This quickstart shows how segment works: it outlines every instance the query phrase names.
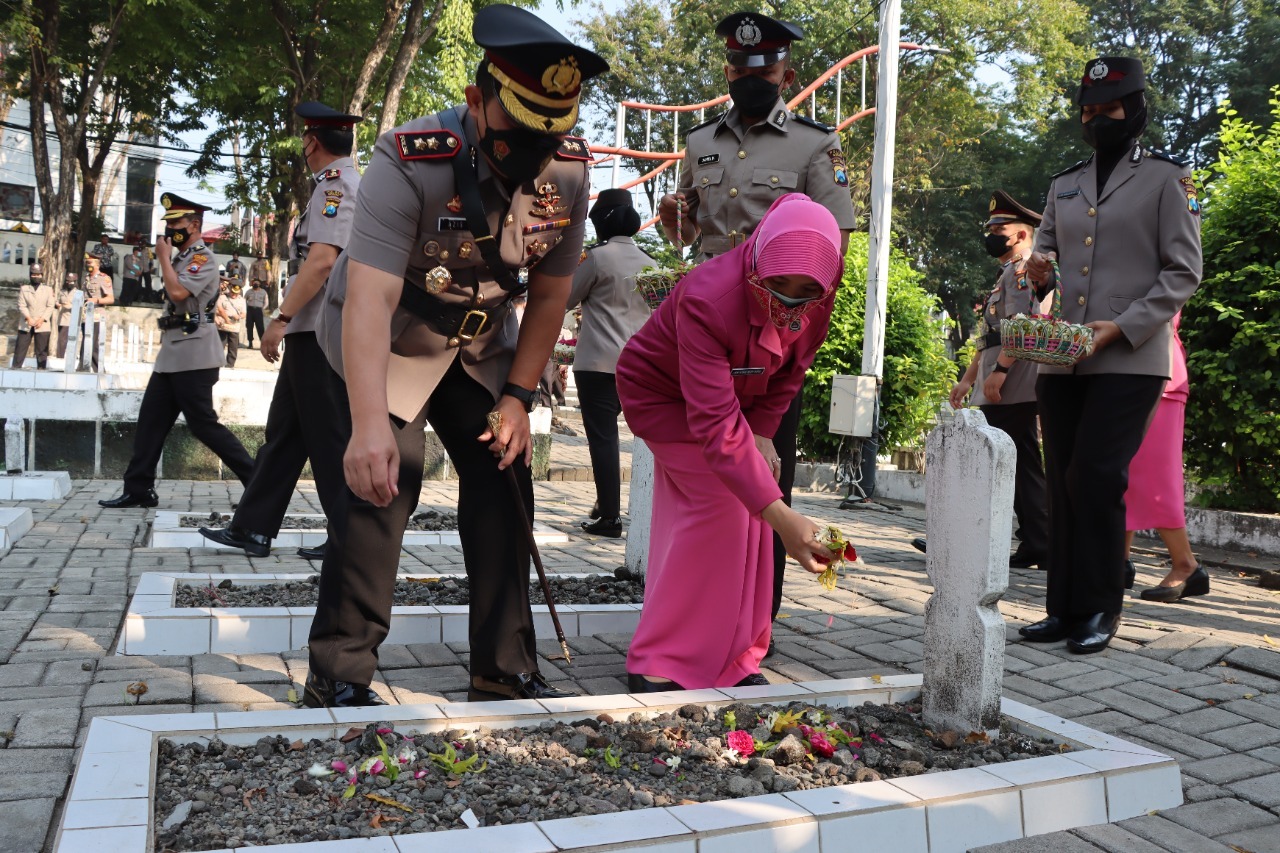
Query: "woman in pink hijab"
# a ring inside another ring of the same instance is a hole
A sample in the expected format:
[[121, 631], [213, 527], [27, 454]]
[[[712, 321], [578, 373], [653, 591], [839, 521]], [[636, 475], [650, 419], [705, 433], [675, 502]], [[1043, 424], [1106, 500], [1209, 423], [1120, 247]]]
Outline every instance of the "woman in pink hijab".
[[841, 233], [830, 212], [801, 193], [778, 198], [746, 243], [691, 270], [623, 351], [617, 366], [618, 392], [630, 429], [647, 442], [655, 457], [653, 508], [644, 609], [627, 658], [632, 693], [767, 683], [758, 670], [770, 640], [773, 530], [778, 532], [789, 555], [812, 573], [822, 573], [829, 552], [818, 540], [819, 526], [784, 504], [778, 482], [780, 462], [771, 440], [827, 332], [835, 295], [842, 273]]

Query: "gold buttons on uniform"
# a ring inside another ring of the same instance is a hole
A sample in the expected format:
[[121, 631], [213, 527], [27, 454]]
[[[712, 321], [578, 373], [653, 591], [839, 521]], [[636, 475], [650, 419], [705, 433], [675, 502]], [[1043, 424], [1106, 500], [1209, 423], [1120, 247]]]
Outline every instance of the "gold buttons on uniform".
[[1094, 242], [1092, 236], [1087, 236], [1084, 240], [1084, 244], [1087, 246], [1091, 246]]
[[505, 225], [509, 225], [513, 224], [514, 220], [514, 214], [508, 214], [505, 219]]
[[772, 176], [769, 181], [773, 184], [777, 184], [780, 180], [778, 176]]
[[446, 261], [449, 259], [450, 255], [449, 251], [442, 249], [439, 253], [439, 257], [441, 261]]
[[730, 198], [738, 196], [738, 188], [731, 188], [729, 192]]
[[1087, 212], [1088, 216], [1092, 217], [1096, 216], [1096, 208], [1090, 207]]
[[709, 177], [704, 176], [701, 180], [701, 182], [704, 186], [708, 184], [710, 180]]
[[743, 150], [739, 150], [737, 154], [739, 159], [744, 159], [747, 157], [747, 153]]
[[1085, 276], [1089, 275], [1089, 267], [1086, 265], [1081, 268], [1081, 274]]
[[457, 337], [450, 337], [447, 342], [447, 346], [451, 348], [455, 348], [460, 346], [460, 339]]
[[1079, 297], [1078, 298], [1078, 304], [1082, 306], [1086, 304], [1086, 299], [1083, 295]]

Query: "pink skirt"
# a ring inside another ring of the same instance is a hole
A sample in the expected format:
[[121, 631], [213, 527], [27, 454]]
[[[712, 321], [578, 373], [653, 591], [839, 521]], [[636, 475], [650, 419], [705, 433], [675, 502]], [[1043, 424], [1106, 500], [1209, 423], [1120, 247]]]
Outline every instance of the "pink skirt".
[[644, 602], [641, 618], [628, 652], [627, 669], [630, 673], [671, 680], [688, 689], [731, 686], [759, 670], [770, 640], [773, 573], [773, 532], [761, 518], [753, 516], [706, 464], [700, 445], [690, 442], [667, 443], [649, 442], [655, 461], [652, 521]]
[[1186, 526], [1183, 456], [1183, 436], [1185, 413], [1185, 401], [1162, 396], [1150, 427], [1130, 465], [1128, 490], [1125, 497], [1127, 513], [1126, 530], [1146, 530], [1156, 528], [1178, 529]]

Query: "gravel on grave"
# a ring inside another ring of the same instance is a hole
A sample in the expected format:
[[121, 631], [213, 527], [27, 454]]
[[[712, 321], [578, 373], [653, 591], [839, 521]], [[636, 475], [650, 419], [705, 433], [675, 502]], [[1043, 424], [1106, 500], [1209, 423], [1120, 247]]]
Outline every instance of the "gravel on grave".
[[[427, 510], [413, 515], [405, 529], [409, 531], [421, 532], [458, 531], [457, 513], [451, 511]], [[232, 515], [215, 511], [205, 515], [181, 515], [179, 522], [180, 528], [223, 528], [231, 522]], [[327, 520], [322, 516], [310, 516], [285, 515], [281, 525], [281, 530], [324, 530], [327, 526]]]
[[[635, 713], [619, 722], [604, 714], [572, 723], [547, 722], [532, 728], [456, 730], [424, 735], [405, 734], [383, 727], [352, 728], [340, 739], [289, 742], [284, 736], [266, 737], [251, 746], [161, 740], [157, 762], [154, 831], [155, 851], [188, 851], [379, 836], [536, 821], [792, 791], [1000, 763], [1066, 751], [1061, 745], [1013, 732], [1006, 723], [993, 741], [981, 733], [930, 732], [920, 722], [920, 703], [824, 708], [800, 703], [754, 706], [741, 703], [717, 708], [691, 704], [650, 719]], [[452, 762], [470, 762], [470, 769], [450, 773]], [[398, 767], [393, 779], [386, 765]]]
[[[177, 584], [174, 607], [184, 608], [197, 607], [314, 607], [317, 603], [319, 575], [314, 575], [305, 580], [283, 583], [237, 584], [228, 579], [214, 586]], [[621, 567], [614, 575], [601, 574], [569, 577], [548, 577], [556, 604], [638, 604], [643, 602], [644, 582]], [[397, 580], [392, 606], [468, 605], [469, 601], [469, 581], [468, 577], [425, 577]], [[545, 604], [540, 584], [531, 582], [530, 596], [532, 604]]]

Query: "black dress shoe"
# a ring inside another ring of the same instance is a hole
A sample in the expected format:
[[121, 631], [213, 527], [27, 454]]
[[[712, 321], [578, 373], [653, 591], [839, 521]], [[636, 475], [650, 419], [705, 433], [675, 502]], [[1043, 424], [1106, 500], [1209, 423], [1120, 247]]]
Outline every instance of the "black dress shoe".
[[600, 513], [598, 501], [596, 501], [593, 506], [589, 514], [589, 520], [595, 520], [600, 518]]
[[1134, 586], [1136, 578], [1136, 567], [1131, 559], [1126, 559], [1125, 589], [1132, 589]]
[[1106, 649], [1120, 626], [1121, 614], [1097, 613], [1076, 624], [1068, 637], [1067, 646], [1070, 651], [1077, 654], [1087, 654], [1099, 652]]
[[1011, 556], [1009, 560], [1009, 567], [1012, 569], [1026, 569], [1034, 567], [1039, 567], [1043, 568], [1047, 558], [1046, 554], [1028, 551], [1018, 548]]
[[760, 686], [768, 686], [770, 683], [767, 678], [760, 673], [754, 673], [745, 677], [736, 684], [735, 687]]
[[771, 637], [768, 648], [764, 656], [765, 660], [774, 655], [776, 651], [774, 638], [773, 640]]
[[1029, 642], [1055, 642], [1065, 638], [1070, 634], [1072, 626], [1058, 617], [1050, 616], [1038, 622], [1019, 628], [1019, 634]]
[[642, 693], [654, 693], [685, 690], [682, 686], [672, 681], [652, 681], [640, 675], [628, 673], [628, 691], [633, 694]]
[[152, 508], [158, 506], [158, 496], [153, 489], [149, 489], [144, 492], [136, 494], [126, 492], [116, 498], [98, 501], [99, 505], [105, 508]]
[[1167, 603], [1172, 603], [1189, 596], [1198, 596], [1208, 594], [1210, 587], [1209, 575], [1202, 565], [1198, 565], [1194, 572], [1183, 582], [1172, 586], [1161, 586], [1145, 589], [1139, 594], [1143, 600]]
[[299, 557], [310, 560], [323, 560], [326, 554], [328, 542], [327, 540], [317, 546], [298, 548], [296, 552]]
[[468, 693], [468, 701], [497, 701], [519, 699], [551, 699], [574, 698], [577, 694], [551, 686], [537, 671], [496, 678], [490, 678], [482, 676], [472, 676]]
[[334, 680], [313, 674], [309, 674], [303, 693], [303, 705], [312, 708], [357, 707], [382, 706], [387, 705], [369, 686]]
[[911, 543], [914, 548], [923, 553], [927, 553], [927, 540], [923, 537], [913, 538]]
[[620, 538], [622, 534], [622, 525], [620, 517], [600, 517], [593, 521], [583, 522], [580, 526], [583, 531], [590, 534], [611, 538]]
[[267, 536], [242, 529], [233, 524], [225, 528], [199, 528], [199, 533], [208, 540], [227, 546], [243, 550], [248, 555], [254, 557], [265, 557], [269, 555], [271, 539]]

